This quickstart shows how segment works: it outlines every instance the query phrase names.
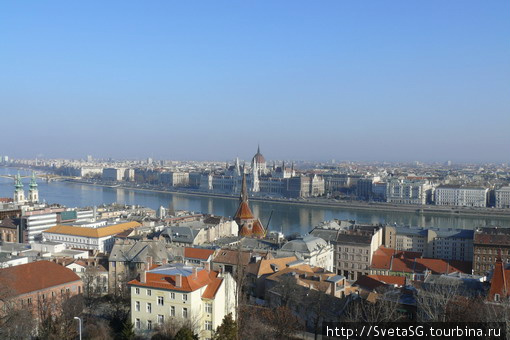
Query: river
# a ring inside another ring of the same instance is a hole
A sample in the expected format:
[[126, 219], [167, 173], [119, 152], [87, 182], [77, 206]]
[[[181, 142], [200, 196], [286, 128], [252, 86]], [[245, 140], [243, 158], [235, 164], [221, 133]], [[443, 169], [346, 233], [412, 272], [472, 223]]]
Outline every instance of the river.
[[[495, 225], [503, 227], [510, 227], [510, 219], [490, 217], [477, 217], [434, 215], [422, 215], [415, 213], [376, 211], [361, 211], [345, 208], [290, 205], [289, 203], [259, 202], [250, 202], [253, 213], [261, 219], [262, 223], [266, 225], [272, 210], [273, 212], [269, 230], [282, 230], [285, 234], [296, 233], [305, 234], [322, 221], [334, 219], [344, 219], [355, 220], [360, 223], [386, 223], [426, 227], [457, 228], [472, 229], [480, 226]], [[175, 210], [186, 210], [224, 216], [231, 216], [235, 213], [239, 200], [219, 197], [207, 197], [187, 195], [178, 193], [163, 193], [120, 188], [110, 188], [76, 183], [55, 181], [48, 183], [42, 180], [38, 180], [40, 199], [48, 203], [58, 203], [71, 207], [82, 207], [113, 203], [139, 205], [157, 209], [161, 206], [170, 207]], [[0, 197], [12, 197], [14, 188], [12, 179], [0, 178]], [[0, 168], [0, 175], [15, 175], [18, 170], [11, 168]], [[28, 188], [29, 178], [23, 178], [25, 195], [28, 195]], [[20, 169], [20, 174], [28, 176], [29, 172]]]

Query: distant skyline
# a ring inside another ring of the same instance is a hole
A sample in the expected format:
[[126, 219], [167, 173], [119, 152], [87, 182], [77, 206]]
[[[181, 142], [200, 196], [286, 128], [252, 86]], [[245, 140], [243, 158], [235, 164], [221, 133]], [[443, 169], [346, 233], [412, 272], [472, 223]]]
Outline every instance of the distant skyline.
[[510, 2], [501, 0], [487, 1], [364, 1], [187, 2], [150, 1], [24, 2], [0, 2], [0, 104], [2, 135], [0, 154], [18, 158], [85, 158], [87, 154], [100, 158], [145, 158], [185, 160], [227, 160], [238, 156], [249, 160], [259, 144], [266, 159], [338, 160], [369, 161], [510, 162]]

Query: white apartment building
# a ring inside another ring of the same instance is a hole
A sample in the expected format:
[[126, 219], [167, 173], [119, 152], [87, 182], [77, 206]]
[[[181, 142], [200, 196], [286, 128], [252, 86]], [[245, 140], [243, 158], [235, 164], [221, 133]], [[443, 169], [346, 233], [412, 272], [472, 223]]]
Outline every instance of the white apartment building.
[[440, 186], [435, 189], [434, 197], [435, 199], [435, 204], [441, 206], [456, 206], [479, 207], [486, 207], [487, 203], [488, 189], [486, 188], [465, 187], [455, 186]]
[[499, 189], [495, 190], [495, 202], [496, 208], [510, 208], [510, 186], [506, 186]]
[[45, 213], [45, 211], [36, 211], [27, 211], [21, 219], [21, 229], [25, 232], [27, 237], [27, 241], [31, 243], [37, 240], [40, 240], [43, 232], [48, 229], [57, 225], [57, 212], [51, 212]]
[[310, 235], [290, 241], [283, 245], [281, 249], [277, 251], [277, 256], [282, 257], [295, 256], [311, 266], [320, 267], [332, 272], [334, 271], [334, 246], [326, 242], [324, 239]]
[[417, 204], [422, 205], [426, 204], [429, 196], [431, 194], [432, 186], [428, 181], [424, 180], [393, 179], [387, 182], [386, 189], [386, 201], [390, 203], [405, 204]]
[[130, 229], [140, 227], [141, 224], [133, 221], [95, 228], [91, 227], [72, 226], [64, 225], [58, 225], [43, 232], [43, 239], [46, 241], [60, 242], [64, 243], [67, 248], [71, 248], [86, 249], [101, 252], [110, 252], [114, 244], [114, 236], [117, 234]]
[[236, 319], [235, 309], [236, 283], [229, 273], [220, 274], [209, 269], [209, 264], [205, 264], [205, 267], [192, 267], [181, 264], [171, 264], [158, 267], [147, 272], [143, 271], [140, 276], [140, 280], [133, 280], [129, 282], [131, 299], [131, 320], [137, 333], [149, 336], [158, 324], [162, 324], [169, 319], [173, 319], [189, 321], [194, 327], [193, 332], [198, 334], [200, 340], [212, 339], [213, 333], [222, 322], [223, 318], [231, 313], [234, 320]]

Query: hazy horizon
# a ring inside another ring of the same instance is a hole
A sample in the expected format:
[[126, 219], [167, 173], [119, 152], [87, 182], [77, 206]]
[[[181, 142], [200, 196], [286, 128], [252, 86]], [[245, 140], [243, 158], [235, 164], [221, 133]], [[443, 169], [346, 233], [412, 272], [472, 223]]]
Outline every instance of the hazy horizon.
[[3, 141], [0, 154], [16, 158], [85, 158], [88, 153], [96, 158], [134, 159], [213, 160], [251, 159], [259, 143], [266, 159], [287, 159], [316, 161], [343, 160], [370, 162], [434, 162], [477, 163], [510, 161], [510, 33], [508, 1], [400, 1], [387, 2], [331, 1], [316, 2], [294, 1], [239, 3], [218, 1], [213, 3], [147, 2], [0, 2], [0, 106]]

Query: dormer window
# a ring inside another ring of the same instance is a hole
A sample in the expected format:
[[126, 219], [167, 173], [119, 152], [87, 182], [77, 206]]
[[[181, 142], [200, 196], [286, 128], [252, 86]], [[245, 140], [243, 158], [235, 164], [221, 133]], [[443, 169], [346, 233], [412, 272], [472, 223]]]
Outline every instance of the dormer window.
[[495, 302], [499, 302], [501, 298], [500, 295], [501, 294], [495, 294], [494, 296], [494, 300]]

